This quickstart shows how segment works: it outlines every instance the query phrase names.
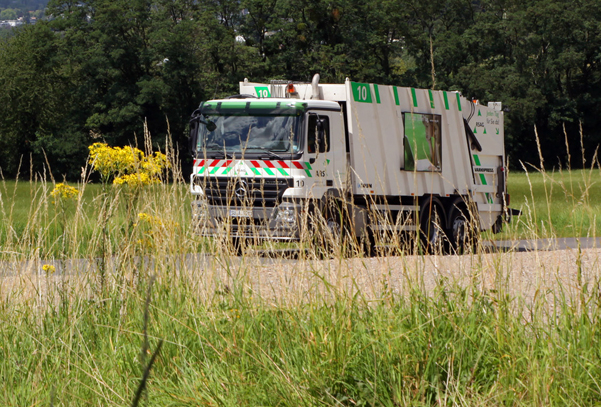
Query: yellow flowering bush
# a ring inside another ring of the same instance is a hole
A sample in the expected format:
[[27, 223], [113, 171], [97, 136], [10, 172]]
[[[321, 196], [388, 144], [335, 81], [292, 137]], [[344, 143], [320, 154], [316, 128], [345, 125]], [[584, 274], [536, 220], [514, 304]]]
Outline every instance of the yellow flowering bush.
[[68, 200], [71, 199], [76, 199], [79, 195], [80, 191], [76, 188], [70, 186], [63, 183], [58, 183], [55, 187], [50, 194], [54, 201], [55, 204], [58, 199]]
[[114, 176], [113, 184], [118, 185], [127, 185], [135, 187], [156, 183], [160, 183], [160, 176], [164, 169], [169, 168], [169, 163], [165, 154], [158, 152], [147, 156], [140, 150], [136, 148], [128, 146], [124, 147], [111, 147], [104, 143], [95, 143], [88, 147], [90, 152], [89, 163], [94, 167], [92, 168], [100, 173], [105, 181]]

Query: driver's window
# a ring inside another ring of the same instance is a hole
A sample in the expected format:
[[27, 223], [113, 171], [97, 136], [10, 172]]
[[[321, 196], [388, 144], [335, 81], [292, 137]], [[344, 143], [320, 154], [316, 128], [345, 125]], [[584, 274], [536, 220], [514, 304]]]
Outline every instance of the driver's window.
[[307, 149], [308, 153], [316, 153], [317, 149], [316, 145], [317, 135], [317, 122], [318, 118], [322, 121], [323, 125], [324, 134], [325, 142], [321, 147], [319, 151], [321, 153], [329, 151], [330, 147], [329, 120], [328, 116], [319, 116], [316, 114], [310, 114], [308, 122], [308, 140]]

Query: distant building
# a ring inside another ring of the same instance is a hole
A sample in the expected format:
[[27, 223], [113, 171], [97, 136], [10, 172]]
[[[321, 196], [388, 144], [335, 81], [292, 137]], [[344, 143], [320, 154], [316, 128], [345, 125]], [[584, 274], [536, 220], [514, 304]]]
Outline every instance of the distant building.
[[5, 27], [9, 27], [13, 28], [21, 25], [25, 23], [23, 21], [15, 20], [2, 20], [4, 21], [0, 21], [0, 27], [7, 28]]

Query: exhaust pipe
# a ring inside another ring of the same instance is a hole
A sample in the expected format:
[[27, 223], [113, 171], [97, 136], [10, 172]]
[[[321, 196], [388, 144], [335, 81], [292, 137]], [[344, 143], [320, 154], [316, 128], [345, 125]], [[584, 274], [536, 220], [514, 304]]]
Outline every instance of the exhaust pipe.
[[317, 72], [314, 76], [311, 83], [312, 88], [312, 92], [311, 99], [321, 99], [320, 95], [319, 86], [318, 86], [320, 78], [320, 76]]

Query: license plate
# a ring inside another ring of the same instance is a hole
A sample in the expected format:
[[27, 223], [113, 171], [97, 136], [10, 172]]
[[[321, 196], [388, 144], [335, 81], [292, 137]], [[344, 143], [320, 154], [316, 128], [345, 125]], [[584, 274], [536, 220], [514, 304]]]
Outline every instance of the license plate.
[[237, 210], [231, 209], [229, 213], [231, 217], [248, 217], [248, 218], [252, 217], [252, 210]]

